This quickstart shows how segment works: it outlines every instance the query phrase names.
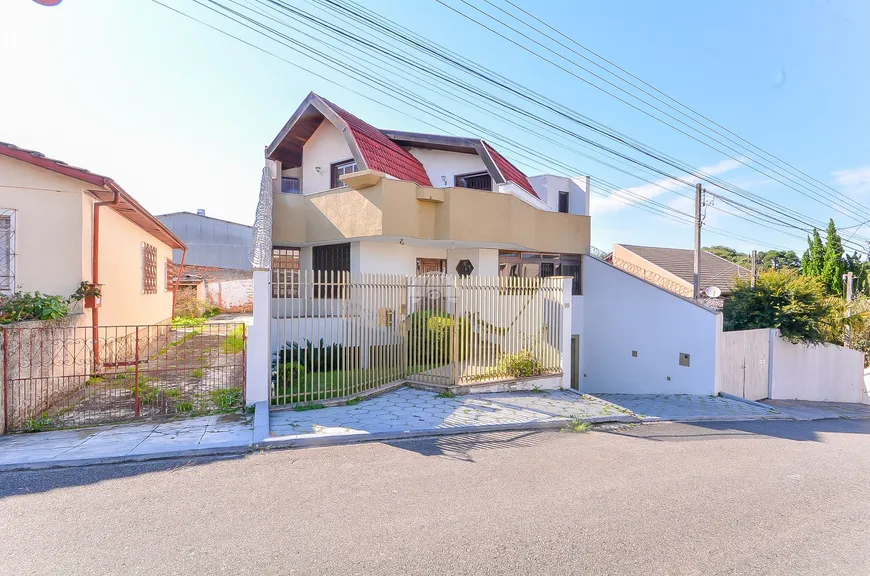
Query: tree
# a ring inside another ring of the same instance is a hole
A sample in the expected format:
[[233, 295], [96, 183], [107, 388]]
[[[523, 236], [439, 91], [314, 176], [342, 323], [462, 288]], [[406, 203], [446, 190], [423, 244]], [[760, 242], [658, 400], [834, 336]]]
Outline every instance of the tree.
[[778, 328], [783, 336], [791, 342], [818, 343], [824, 341], [831, 307], [826, 295], [825, 287], [818, 277], [799, 275], [797, 270], [786, 269], [764, 271], [757, 277], [755, 289], [746, 280], [738, 279], [730, 298], [724, 303], [724, 326], [727, 331], [763, 328]]
[[730, 247], [719, 245], [707, 247], [702, 249], [707, 252], [734, 263], [747, 268], [751, 267], [751, 258], [748, 254], [742, 253]]
[[794, 251], [786, 251], [770, 250], [759, 254], [759, 266], [761, 270], [771, 269], [778, 270], [786, 268], [791, 268], [800, 269], [802, 265], [801, 261]]
[[838, 233], [833, 219], [830, 219], [827, 234], [827, 242], [825, 246], [821, 276], [824, 283], [831, 294], [843, 295], [843, 282], [842, 277], [846, 270], [846, 263], [844, 259], [844, 251], [841, 239]]
[[823, 270], [824, 262], [825, 246], [817, 229], [813, 228], [812, 240], [808, 238], [808, 250], [806, 251], [802, 260], [802, 273], [806, 276], [813, 277], [820, 276]]

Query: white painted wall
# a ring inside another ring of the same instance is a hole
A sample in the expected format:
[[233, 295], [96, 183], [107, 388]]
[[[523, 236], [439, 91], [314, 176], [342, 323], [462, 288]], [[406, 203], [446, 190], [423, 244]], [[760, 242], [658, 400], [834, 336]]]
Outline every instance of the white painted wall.
[[474, 276], [484, 276], [493, 277], [498, 276], [498, 250], [494, 249], [482, 249], [474, 248], [472, 249], [452, 249], [447, 251], [447, 273], [453, 275], [457, 275], [456, 267], [460, 260], [467, 259], [471, 262], [474, 268], [471, 275]]
[[244, 278], [246, 279], [229, 280], [214, 282], [207, 282], [206, 287], [206, 297], [208, 301], [224, 310], [239, 309], [250, 309], [253, 305], [253, 278]]
[[480, 157], [476, 154], [471, 154], [420, 148], [409, 148], [408, 151], [421, 162], [434, 187], [454, 187], [455, 176], [476, 172], [487, 171], [486, 167]]
[[[721, 316], [587, 255], [583, 260], [583, 297], [585, 304], [582, 315], [583, 329], [581, 333], [581, 389], [585, 392], [698, 394], [711, 395], [716, 393], [718, 376], [718, 341], [721, 334]], [[679, 366], [680, 352], [690, 354], [690, 367]], [[637, 357], [632, 357], [632, 351], [637, 351]]]
[[558, 210], [559, 191], [567, 191], [569, 195], [569, 214], [588, 215], [588, 207], [585, 177], [566, 177], [550, 175], [529, 176], [529, 181], [542, 200], [554, 211]]
[[793, 399], [819, 401], [861, 403], [864, 399], [864, 372], [863, 353], [834, 345], [822, 345], [812, 346], [793, 344], [779, 336], [774, 338], [771, 392], [771, 399]]
[[[397, 242], [368, 242], [364, 241], [354, 244], [359, 244], [359, 272], [366, 273], [409, 275], [415, 275], [417, 258], [424, 258], [447, 259], [449, 251], [444, 247], [430, 246], [402, 245]], [[352, 269], [354, 254], [352, 249]]]
[[[354, 158], [345, 138], [339, 130], [325, 119], [303, 146], [302, 187], [303, 194], [310, 194], [330, 189], [330, 164]], [[319, 166], [321, 169], [320, 173], [315, 168]]]

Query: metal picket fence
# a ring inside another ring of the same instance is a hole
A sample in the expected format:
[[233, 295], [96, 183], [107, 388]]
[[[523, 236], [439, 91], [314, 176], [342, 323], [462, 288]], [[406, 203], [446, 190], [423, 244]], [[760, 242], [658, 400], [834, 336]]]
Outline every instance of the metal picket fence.
[[562, 278], [461, 277], [438, 274], [413, 276], [296, 271], [273, 278], [272, 303], [272, 404], [282, 405], [352, 397], [388, 384], [406, 380], [445, 387], [474, 383], [499, 381], [561, 373], [563, 306]]

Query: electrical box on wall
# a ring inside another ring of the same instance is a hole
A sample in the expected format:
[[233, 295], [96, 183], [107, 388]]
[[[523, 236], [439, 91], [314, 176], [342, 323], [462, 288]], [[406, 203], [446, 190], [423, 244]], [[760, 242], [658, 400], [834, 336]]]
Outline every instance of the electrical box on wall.
[[680, 366], [689, 367], [690, 365], [690, 355], [687, 353], [680, 353], [679, 356], [679, 364]]

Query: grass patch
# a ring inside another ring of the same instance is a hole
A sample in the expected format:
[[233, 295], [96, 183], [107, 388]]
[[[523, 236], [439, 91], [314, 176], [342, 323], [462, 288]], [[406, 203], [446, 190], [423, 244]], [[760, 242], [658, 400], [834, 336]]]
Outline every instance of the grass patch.
[[307, 403], [305, 404], [300, 404], [292, 408], [296, 411], [305, 411], [321, 409], [325, 408], [325, 405], [318, 403]]
[[212, 402], [216, 405], [219, 410], [224, 410], [235, 409], [241, 406], [243, 401], [242, 389], [238, 387], [228, 388], [229, 389], [211, 391], [210, 393]]
[[177, 412], [182, 413], [188, 413], [193, 412], [194, 408], [194, 404], [189, 401], [185, 401], [177, 404], [176, 407]]
[[208, 320], [204, 317], [175, 317], [172, 321], [172, 327], [195, 327], [202, 326]]
[[202, 333], [202, 328], [195, 328], [181, 337], [167, 344], [165, 347], [161, 348], [153, 358], [164, 355], [170, 350], [174, 348], [183, 344], [197, 335]]
[[203, 370], [199, 368], [193, 370], [191, 374], [193, 378], [196, 378], [201, 379], [203, 376]]
[[226, 354], [235, 354], [243, 352], [245, 349], [245, 327], [241, 325], [233, 329], [233, 331], [228, 335], [223, 344], [223, 349]]
[[593, 426], [590, 422], [584, 421], [576, 417], [573, 417], [570, 422], [566, 424], [562, 430], [565, 432], [579, 433], [583, 433], [587, 432], [592, 429]]
[[48, 416], [47, 412], [43, 412], [40, 418], [27, 418], [25, 422], [25, 431], [30, 432], [39, 432], [53, 427], [53, 420]]
[[180, 396], [181, 392], [181, 390], [176, 388], [172, 388], [164, 391], [164, 395], [167, 397], [172, 398], [176, 398]]
[[446, 390], [436, 395], [436, 398], [443, 398], [447, 399], [456, 397], [456, 394], [447, 390]]
[[355, 405], [360, 403], [362, 399], [359, 397], [355, 397], [350, 399], [345, 403], [348, 405]]

